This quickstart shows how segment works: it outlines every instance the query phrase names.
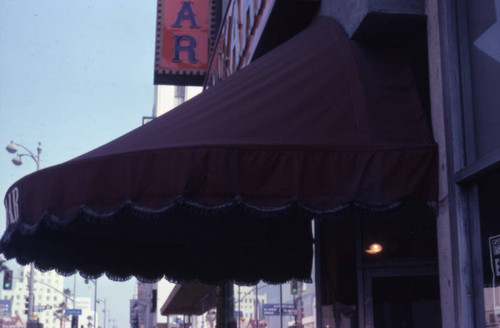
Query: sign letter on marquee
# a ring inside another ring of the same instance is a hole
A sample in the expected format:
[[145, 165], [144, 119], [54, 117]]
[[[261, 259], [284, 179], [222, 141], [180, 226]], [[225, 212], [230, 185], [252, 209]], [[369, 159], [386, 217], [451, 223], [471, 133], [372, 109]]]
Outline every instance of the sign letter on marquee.
[[[172, 60], [174, 62], [180, 62], [182, 61], [179, 56], [181, 51], [186, 51], [188, 54], [188, 58], [190, 63], [197, 63], [198, 61], [196, 58], [195, 47], [196, 49], [196, 39], [190, 36], [186, 35], [174, 35], [173, 37], [175, 41], [174, 44], [174, 56]], [[186, 41], [189, 43], [183, 46], [181, 43], [182, 41]]]
[[195, 19], [195, 15], [192, 8], [192, 2], [190, 1], [183, 1], [182, 3], [182, 7], [179, 12], [178, 11], [176, 22], [171, 26], [177, 28], [181, 28], [182, 26], [181, 22], [184, 20], [188, 20], [192, 23], [191, 24], [190, 28], [200, 28]]

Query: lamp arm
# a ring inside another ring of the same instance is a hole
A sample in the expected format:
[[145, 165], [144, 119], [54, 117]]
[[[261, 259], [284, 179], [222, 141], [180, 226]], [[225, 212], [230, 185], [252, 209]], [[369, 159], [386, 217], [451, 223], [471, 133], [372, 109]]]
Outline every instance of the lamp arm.
[[17, 143], [16, 144], [16, 145], [22, 148], [27, 152], [28, 152], [28, 154], [24, 154], [24, 155], [28, 155], [34, 159], [36, 160], [36, 158], [34, 154], [27, 148], [21, 144]]
[[40, 156], [41, 152], [40, 143], [39, 144], [38, 150], [38, 154], [36, 157], [32, 151], [31, 151], [26, 147], [21, 144], [17, 143], [16, 144], [16, 145], [24, 149], [27, 153], [27, 154], [22, 153], [17, 155], [21, 156], [20, 157], [24, 156], [28, 156], [32, 158], [35, 162], [37, 165], [37, 170], [39, 170], [40, 166]]
[[41, 281], [34, 279], [34, 282], [41, 284], [52, 289], [58, 293], [62, 295], [67, 298], [73, 302], [74, 300], [75, 299], [68, 295], [67, 295], [63, 292], [52, 286]]

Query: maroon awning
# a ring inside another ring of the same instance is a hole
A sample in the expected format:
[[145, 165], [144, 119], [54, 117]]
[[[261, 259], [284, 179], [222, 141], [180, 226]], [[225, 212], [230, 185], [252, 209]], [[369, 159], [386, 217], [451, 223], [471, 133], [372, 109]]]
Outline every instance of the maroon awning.
[[348, 39], [340, 27], [331, 19], [321, 18], [304, 31], [237, 73], [188, 102], [145, 125], [97, 149], [60, 165], [41, 170], [18, 181], [7, 191], [8, 228], [1, 241], [0, 248], [7, 258], [15, 258], [22, 264], [32, 261], [41, 269], [57, 269], [65, 275], [80, 270], [84, 276], [93, 277], [106, 273], [111, 279], [123, 279], [133, 275], [146, 281], [166, 276], [169, 280], [215, 282], [228, 280], [249, 283], [262, 279], [271, 282], [310, 278], [312, 251], [311, 217], [335, 217], [351, 211], [378, 215], [410, 204], [424, 207], [437, 199], [437, 153], [426, 118], [423, 114], [404, 48], [362, 46]]

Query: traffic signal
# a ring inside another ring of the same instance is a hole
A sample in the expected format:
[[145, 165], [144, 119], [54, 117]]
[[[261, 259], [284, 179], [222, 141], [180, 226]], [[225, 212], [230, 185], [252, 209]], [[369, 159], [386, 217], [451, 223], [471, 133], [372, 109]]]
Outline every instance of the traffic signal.
[[13, 271], [11, 270], [6, 270], [4, 271], [3, 288], [5, 290], [10, 290], [12, 289]]
[[298, 281], [294, 279], [291, 282], [290, 286], [291, 288], [291, 294], [293, 295], [297, 295], [298, 291]]
[[71, 324], [71, 328], [78, 328], [78, 315], [73, 315], [72, 317]]
[[29, 297], [25, 297], [25, 309], [24, 313], [27, 315], [29, 312]]
[[151, 304], [151, 308], [150, 312], [153, 313], [155, 313], [157, 308], [157, 290], [155, 289], [152, 290]]

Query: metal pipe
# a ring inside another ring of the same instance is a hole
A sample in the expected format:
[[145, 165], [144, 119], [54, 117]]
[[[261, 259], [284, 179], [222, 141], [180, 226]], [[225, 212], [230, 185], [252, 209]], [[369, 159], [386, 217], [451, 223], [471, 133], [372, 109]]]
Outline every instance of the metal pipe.
[[30, 322], [33, 320], [34, 308], [34, 295], [33, 291], [34, 275], [34, 266], [33, 262], [31, 263], [30, 264], [30, 272], [28, 282], [28, 322]]
[[74, 278], [74, 284], [73, 288], [74, 286], [73, 293], [73, 308], [76, 309], [76, 280], [77, 276], [75, 273]]
[[94, 297], [94, 318], [93, 320], [94, 324], [94, 328], [98, 328], [96, 326], [97, 306], [97, 279], [96, 277], [94, 284], [95, 284]]
[[283, 301], [282, 296], [283, 298], [282, 291], [282, 284], [278, 285], [280, 286], [280, 328], [283, 328], [283, 310], [282, 312], [283, 306]]
[[103, 328], [106, 328], [106, 299], [104, 299], [104, 303], [103, 318]]

